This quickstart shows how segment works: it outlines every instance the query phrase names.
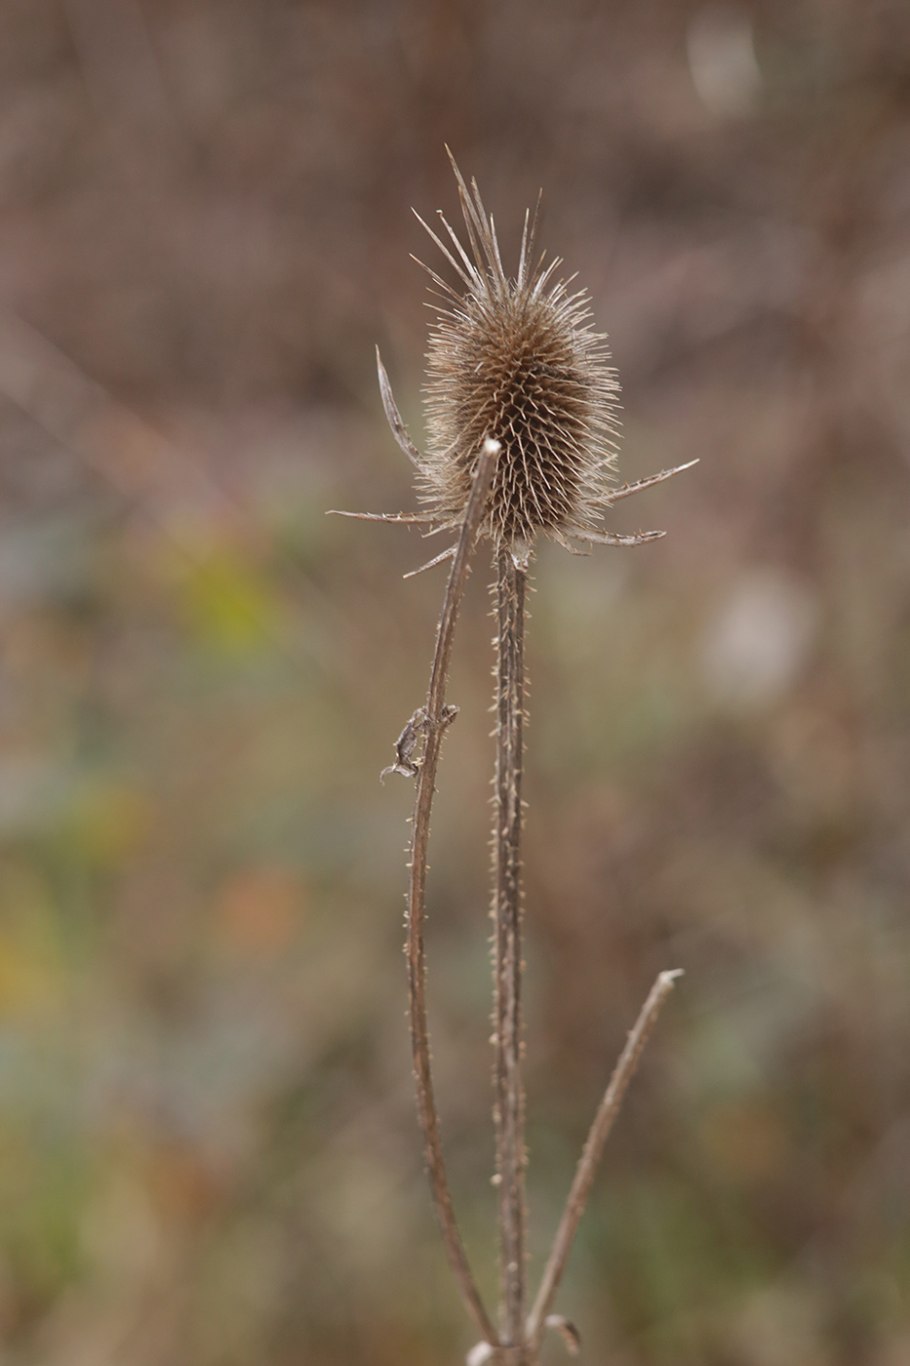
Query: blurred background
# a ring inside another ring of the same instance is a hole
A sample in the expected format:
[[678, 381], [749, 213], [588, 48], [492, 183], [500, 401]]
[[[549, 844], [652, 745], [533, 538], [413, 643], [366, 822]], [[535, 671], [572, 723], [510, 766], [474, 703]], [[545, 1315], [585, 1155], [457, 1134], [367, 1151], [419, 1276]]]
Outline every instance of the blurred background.
[[[433, 254], [409, 210], [458, 212], [444, 141], [479, 182], [513, 261], [524, 208], [544, 186], [543, 240], [590, 289], [624, 381], [625, 479], [700, 456], [696, 470], [615, 510], [614, 528], [666, 527], [660, 544], [577, 559], [546, 545], [536, 561], [528, 786], [528, 1068], [534, 1268], [539, 1269], [593, 1106], [656, 971], [685, 968], [611, 1143], [558, 1308], [580, 1324], [588, 1363], [655, 1366], [905, 1366], [910, 1351], [910, 12], [901, 0], [697, 4], [694, 0], [386, 0], [3, 0], [0, 30], [0, 1360], [13, 1366], [354, 1366], [459, 1362], [471, 1343], [432, 1220], [413, 1109], [401, 951], [409, 781], [377, 779], [403, 723], [423, 698], [445, 570], [401, 582], [429, 554], [416, 531], [325, 518], [325, 508], [413, 508], [408, 466], [384, 426], [372, 354], [377, 341], [418, 442], [426, 283], [408, 253]], [[432, 852], [430, 952], [434, 1052], [458, 1211], [486, 1293], [494, 1295], [486, 924], [491, 624], [481, 564], [460, 627], [450, 696], [463, 710], [444, 752]]]

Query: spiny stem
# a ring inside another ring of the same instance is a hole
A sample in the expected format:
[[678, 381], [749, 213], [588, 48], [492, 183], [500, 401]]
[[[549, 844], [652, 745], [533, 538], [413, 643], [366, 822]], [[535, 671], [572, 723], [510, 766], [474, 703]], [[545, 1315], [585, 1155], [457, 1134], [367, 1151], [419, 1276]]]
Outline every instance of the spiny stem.
[[663, 1005], [681, 971], [673, 969], [659, 974], [644, 1004], [617, 1063], [591, 1127], [575, 1173], [566, 1204], [527, 1324], [527, 1340], [533, 1349], [537, 1348], [564, 1271], [607, 1139], [624, 1100], [626, 1090], [636, 1070], [642, 1054]]
[[443, 734], [453, 714], [444, 701], [455, 625], [470, 568], [471, 556], [488, 500], [499, 444], [487, 439], [482, 448], [450, 574], [439, 623], [422, 727], [425, 734], [424, 754], [418, 768], [411, 844], [406, 947], [411, 1042], [418, 1111], [430, 1188], [447, 1253], [466, 1306], [484, 1340], [494, 1344], [497, 1335], [470, 1268], [455, 1216], [444, 1159], [432, 1075], [427, 1013], [425, 929], [428, 842], [436, 776]]
[[503, 1345], [521, 1349], [524, 1343], [526, 1245], [524, 1094], [521, 1074], [522, 1050], [521, 984], [522, 974], [522, 860], [521, 856], [524, 681], [525, 570], [517, 568], [509, 551], [503, 548], [497, 555], [497, 748], [494, 823], [494, 979], [496, 1180], [498, 1184], [498, 1215], [500, 1248], [501, 1328]]

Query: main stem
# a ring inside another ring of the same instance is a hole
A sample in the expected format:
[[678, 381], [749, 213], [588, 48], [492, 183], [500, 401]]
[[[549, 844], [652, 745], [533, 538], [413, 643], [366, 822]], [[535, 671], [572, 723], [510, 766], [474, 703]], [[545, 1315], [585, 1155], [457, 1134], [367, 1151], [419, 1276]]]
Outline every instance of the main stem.
[[521, 855], [524, 695], [524, 639], [526, 572], [516, 566], [508, 550], [499, 550], [496, 563], [496, 594], [498, 614], [496, 720], [497, 745], [494, 828], [494, 990], [496, 1179], [498, 1187], [498, 1214], [500, 1253], [500, 1328], [502, 1345], [514, 1349], [508, 1360], [524, 1366], [526, 1269], [526, 1234], [524, 1114], [525, 1106], [521, 1072], [522, 1054], [522, 862]]

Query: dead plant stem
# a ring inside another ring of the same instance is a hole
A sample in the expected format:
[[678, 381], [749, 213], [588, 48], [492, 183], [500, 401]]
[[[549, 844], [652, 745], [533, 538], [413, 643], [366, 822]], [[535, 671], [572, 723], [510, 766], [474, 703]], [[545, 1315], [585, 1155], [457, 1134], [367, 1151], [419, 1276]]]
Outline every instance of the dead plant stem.
[[591, 1127], [578, 1163], [562, 1217], [545, 1267], [540, 1286], [527, 1323], [527, 1340], [533, 1350], [537, 1348], [564, 1271], [580, 1220], [585, 1209], [606, 1141], [622, 1105], [626, 1090], [636, 1070], [642, 1054], [666, 998], [672, 990], [680, 971], [673, 969], [659, 974], [641, 1010], [613, 1072]]
[[496, 562], [496, 590], [498, 623], [496, 717], [497, 748], [494, 819], [494, 999], [496, 1172], [500, 1253], [500, 1328], [503, 1345], [520, 1350], [524, 1343], [526, 1264], [525, 1148], [524, 1135], [525, 1103], [522, 1079], [522, 857], [521, 853], [524, 692], [524, 641], [526, 572], [516, 565], [508, 549], [500, 549]]
[[487, 439], [482, 448], [449, 577], [439, 623], [424, 715], [420, 722], [424, 735], [424, 751], [417, 773], [410, 860], [406, 948], [411, 1043], [418, 1112], [430, 1188], [447, 1254], [466, 1306], [485, 1342], [496, 1343], [495, 1328], [478, 1290], [457, 1225], [444, 1158], [432, 1076], [427, 1007], [427, 979], [425, 937], [427, 862], [431, 813], [443, 733], [455, 713], [446, 706], [445, 695], [455, 624], [470, 569], [471, 557], [488, 500], [499, 443]]

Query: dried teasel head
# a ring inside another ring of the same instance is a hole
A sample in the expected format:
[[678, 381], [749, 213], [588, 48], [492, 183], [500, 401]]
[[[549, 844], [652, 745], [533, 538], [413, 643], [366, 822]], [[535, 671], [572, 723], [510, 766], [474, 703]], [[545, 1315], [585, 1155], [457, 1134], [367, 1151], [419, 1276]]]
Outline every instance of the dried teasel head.
[[[464, 217], [465, 243], [439, 213], [448, 244], [416, 215], [456, 275], [451, 284], [424, 262], [440, 305], [430, 336], [425, 390], [429, 446], [423, 454], [409, 437], [377, 351], [379, 383], [386, 416], [395, 439], [416, 470], [425, 511], [417, 513], [343, 513], [364, 520], [423, 525], [429, 534], [461, 526], [485, 442], [495, 442], [497, 453], [492, 489], [480, 531], [526, 568], [538, 534], [545, 534], [575, 553], [585, 553], [590, 543], [632, 547], [663, 536], [663, 531], [609, 532], [600, 519], [619, 501], [691, 467], [697, 460], [618, 487], [611, 483], [616, 462], [618, 376], [610, 361], [605, 336], [594, 329], [586, 290], [571, 291], [572, 278], [557, 278], [562, 259], [535, 255], [536, 218], [526, 214], [516, 275], [505, 272], [492, 216], [486, 212], [475, 181], [468, 187], [450, 154]], [[421, 567], [425, 570], [455, 555], [454, 544]]]
[[493, 219], [486, 212], [475, 181], [468, 188], [453, 159], [465, 229], [464, 245], [440, 213], [448, 244], [420, 219], [458, 279], [453, 285], [428, 266], [441, 307], [430, 335], [425, 393], [429, 443], [420, 463], [422, 494], [440, 524], [457, 524], [464, 512], [483, 439], [490, 437], [502, 443], [484, 530], [499, 545], [525, 555], [540, 532], [564, 542], [578, 533], [590, 533], [609, 500], [610, 479], [616, 460], [618, 376], [610, 361], [606, 337], [594, 330], [587, 291], [570, 291], [571, 280], [557, 278], [561, 258], [536, 257], [534, 221], [526, 214], [517, 272], [510, 276], [504, 269]]

